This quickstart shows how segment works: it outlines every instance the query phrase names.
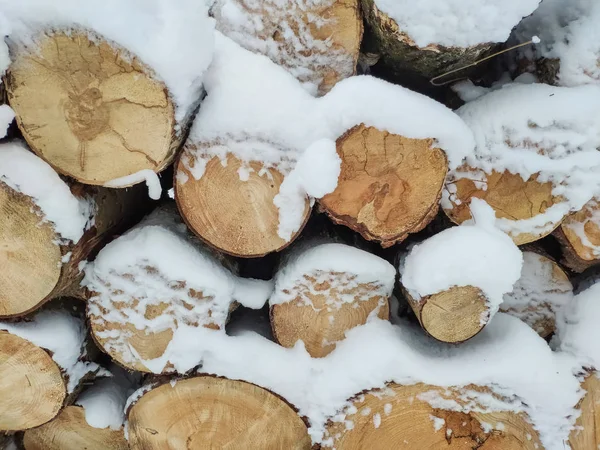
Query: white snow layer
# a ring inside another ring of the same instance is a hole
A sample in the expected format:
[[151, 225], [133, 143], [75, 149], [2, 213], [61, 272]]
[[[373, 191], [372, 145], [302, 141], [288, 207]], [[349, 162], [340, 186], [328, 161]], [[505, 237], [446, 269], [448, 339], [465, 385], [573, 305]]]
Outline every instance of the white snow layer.
[[[544, 84], [527, 84], [513, 83], [484, 95], [460, 108], [457, 112], [472, 130], [476, 141], [475, 151], [466, 156], [466, 165], [476, 170], [451, 170], [447, 179], [451, 182], [464, 177], [485, 182], [485, 173], [508, 171], [521, 176], [525, 181], [537, 173], [539, 183], [551, 182], [553, 186], [552, 194], [563, 199], [531, 219], [518, 220], [499, 219], [498, 226], [509, 234], [532, 233], [548, 233], [568, 212], [580, 210], [595, 194], [600, 193], [600, 92], [600, 86], [590, 85], [570, 88], [549, 86]], [[456, 200], [448, 182], [441, 199], [445, 209], [451, 209]]]
[[[176, 107], [176, 117], [178, 121], [184, 119], [198, 101], [201, 94], [202, 76], [211, 61], [214, 43], [214, 20], [208, 17], [207, 8], [203, 1], [189, 0], [178, 0], [175, 5], [168, 0], [62, 0], [58, 2], [51, 0], [0, 0], [0, 36], [8, 35], [13, 41], [31, 42], [39, 32], [52, 29], [82, 28], [96, 33], [128, 50], [151, 68], [166, 85]], [[3, 69], [5, 49], [3, 45], [0, 49], [0, 69]]]
[[18, 142], [0, 143], [0, 180], [16, 191], [32, 198], [35, 204], [41, 209], [42, 221], [50, 222], [58, 235], [63, 239], [77, 243], [90, 224], [93, 217], [95, 207], [91, 199], [83, 199], [75, 197], [71, 192], [68, 186], [46, 162], [29, 151], [24, 144]]
[[162, 187], [158, 175], [153, 170], [145, 169], [132, 174], [119, 178], [111, 180], [103, 185], [106, 187], [119, 188], [132, 186], [143, 181], [146, 183], [149, 197], [154, 200], [159, 200], [162, 194]]
[[436, 44], [448, 47], [468, 47], [486, 43], [497, 43], [506, 41], [514, 27], [520, 22], [522, 18], [532, 13], [538, 6], [539, 0], [374, 0], [376, 6], [396, 22], [400, 30], [407, 34], [420, 48], [432, 44]]
[[[344, 274], [348, 278], [341, 277], [338, 281], [344, 283], [344, 290], [349, 291], [361, 284], [370, 284], [370, 289], [366, 293], [367, 299], [376, 296], [389, 297], [393, 290], [396, 272], [393, 266], [385, 260], [365, 251], [344, 244], [332, 243], [327, 243], [314, 246], [307, 249], [299, 249], [290, 255], [288, 259], [277, 272], [275, 279], [275, 290], [269, 301], [270, 306], [291, 301], [297, 298], [299, 285], [305, 283], [304, 277], [308, 275], [317, 278], [316, 284], [320, 283], [320, 277], [329, 280], [330, 289], [336, 289], [335, 280], [330, 277], [330, 273]], [[346, 300], [340, 291], [341, 300], [350, 302], [358, 300], [354, 292]], [[319, 291], [320, 294], [327, 295], [323, 291]]]
[[5, 137], [9, 127], [15, 116], [13, 110], [7, 105], [0, 105], [0, 139]]
[[594, 0], [543, 0], [540, 6], [531, 16], [524, 19], [515, 32], [517, 39], [521, 40], [532, 34], [536, 34], [541, 38], [541, 43], [535, 47], [535, 51], [524, 52], [527, 58], [541, 58], [558, 59], [560, 64], [557, 83], [563, 86], [577, 86], [585, 84], [600, 84], [600, 29], [597, 25], [600, 20], [600, 3]]
[[73, 316], [65, 310], [43, 310], [29, 317], [27, 321], [13, 322], [15, 323], [0, 322], [0, 328], [29, 341], [38, 346], [52, 352], [52, 358], [68, 377], [67, 391], [71, 394], [78, 385], [80, 380], [86, 375], [101, 370], [97, 364], [80, 360], [87, 335], [84, 322], [80, 319]]
[[503, 295], [513, 289], [513, 285], [520, 277], [523, 260], [521, 252], [508, 236], [495, 227], [496, 220], [492, 209], [483, 200], [473, 199], [470, 209], [475, 220], [466, 222], [461, 226], [449, 228], [414, 246], [404, 260], [401, 269], [401, 282], [415, 300], [435, 294], [456, 286], [471, 286], [479, 288], [485, 294], [490, 310], [490, 318], [494, 315], [503, 300]]
[[[105, 347], [116, 350], [127, 362], [139, 361], [151, 370], [160, 373], [169, 361], [179, 370], [181, 366], [177, 359], [178, 349], [171, 344], [176, 341], [179, 329], [184, 324], [194, 324], [198, 326], [216, 325], [224, 328], [232, 302], [236, 301], [250, 308], [261, 308], [272, 292], [272, 283], [267, 281], [240, 279], [220, 264], [217, 259], [188, 234], [185, 226], [173, 210], [161, 209], [154, 212], [139, 225], [103, 248], [94, 261], [86, 266], [83, 284], [94, 294], [88, 304], [88, 313], [92, 322], [101, 325], [107, 323], [119, 324], [120, 334], [109, 331], [99, 333], [100, 338], [106, 339]], [[151, 361], [144, 361], [128, 342], [131, 332], [124, 329], [130, 323], [150, 334], [172, 329], [174, 334], [173, 339], [161, 357]], [[157, 317], [150, 319], [146, 317], [148, 308], [166, 306]]]
[[[520, 278], [515, 284], [511, 292], [504, 295], [500, 309], [522, 320], [538, 332], [544, 331], [543, 321], [554, 322], [557, 312], [573, 300], [573, 286], [565, 276], [555, 276], [556, 266], [550, 259], [533, 252], [523, 251], [523, 264]], [[535, 328], [542, 326], [541, 330]]]

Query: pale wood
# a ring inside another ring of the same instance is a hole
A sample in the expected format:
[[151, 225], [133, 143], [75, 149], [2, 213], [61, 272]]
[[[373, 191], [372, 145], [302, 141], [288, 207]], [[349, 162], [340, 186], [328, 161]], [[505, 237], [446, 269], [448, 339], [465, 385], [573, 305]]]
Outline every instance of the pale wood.
[[4, 331], [0, 331], [0, 412], [0, 431], [11, 431], [23, 430], [38, 426], [54, 418], [63, 406], [67, 395], [66, 385], [59, 367], [47, 352], [29, 341]]
[[[271, 324], [274, 338], [281, 346], [292, 348], [298, 340], [302, 340], [308, 353], [313, 357], [324, 357], [334, 350], [337, 343], [345, 338], [345, 332], [357, 326], [365, 324], [370, 314], [375, 312], [380, 319], [389, 319], [390, 312], [388, 298], [377, 294], [377, 283], [362, 283], [355, 287], [348, 284], [348, 274], [337, 272], [329, 272], [326, 276], [329, 281], [317, 282], [323, 279], [322, 271], [304, 275], [303, 280], [292, 289], [298, 294], [295, 299], [285, 303], [273, 305], [270, 310]], [[354, 301], [341, 304], [341, 295], [351, 295], [355, 297]], [[328, 302], [340, 302], [339, 306], [328, 305]]]
[[[301, 230], [295, 233], [290, 242], [287, 242], [278, 235], [279, 210], [272, 201], [278, 193], [284, 176], [276, 169], [268, 169], [272, 177], [258, 175], [262, 168], [262, 163], [252, 161], [248, 164], [253, 170], [246, 181], [241, 180], [237, 170], [243, 165], [234, 155], [228, 154], [225, 165], [215, 156], [207, 162], [204, 175], [196, 181], [183, 162], [184, 158], [194, 162], [196, 148], [195, 144], [186, 144], [183, 154], [176, 165], [175, 196], [181, 215], [191, 230], [212, 247], [231, 255], [241, 257], [259, 257], [286, 247], [297, 237]], [[310, 214], [310, 205], [307, 197], [303, 214], [305, 224]]]
[[[563, 262], [569, 268], [577, 272], [581, 272], [594, 265], [600, 263], [600, 222], [598, 218], [600, 210], [600, 203], [594, 199], [587, 203], [582, 209], [567, 216], [561, 224], [554, 234], [558, 239], [562, 246], [564, 259]], [[582, 240], [581, 236], [574, 230], [579, 227], [587, 240], [587, 242]]]
[[180, 139], [176, 126], [173, 104], [163, 83], [155, 79], [150, 69], [125, 49], [109, 44], [104, 38], [84, 32], [71, 30], [38, 35], [36, 48], [11, 47], [12, 63], [6, 78], [8, 100], [16, 115], [17, 123], [32, 150], [49, 163], [59, 172], [86, 184], [103, 185], [111, 180], [129, 175], [145, 169], [160, 172], [172, 161]]
[[[506, 411], [487, 413], [472, 412], [465, 413], [435, 409], [419, 398], [420, 394], [437, 390], [441, 396], [452, 399], [461, 403], [457, 393], [448, 394], [446, 389], [419, 383], [414, 385], [406, 386], [391, 384], [383, 391], [370, 391], [351, 400], [357, 411], [353, 414], [347, 414], [345, 418], [354, 424], [349, 430], [344, 422], [329, 422], [327, 428], [328, 434], [333, 440], [331, 447], [337, 450], [405, 450], [428, 449], [469, 450], [538, 450], [543, 449], [536, 432], [524, 415]], [[501, 422], [505, 429], [485, 432], [483, 423], [495, 425]], [[444, 425], [436, 432], [432, 417], [437, 417], [445, 421]], [[377, 414], [380, 421], [379, 426], [375, 425]]]
[[0, 317], [17, 317], [36, 310], [49, 300], [64, 296], [80, 296], [79, 282], [83, 275], [79, 269], [80, 262], [87, 259], [97, 248], [115, 233], [132, 224], [143, 211], [147, 202], [147, 195], [144, 186], [120, 190], [86, 186], [73, 182], [70, 187], [74, 195], [80, 198], [91, 198], [96, 205], [94, 226], [87, 230], [78, 243], [68, 242], [60, 244], [61, 238], [44, 219], [42, 212], [31, 198], [17, 192], [0, 181], [0, 274]]
[[378, 241], [386, 248], [404, 240], [409, 234], [422, 230], [436, 215], [448, 167], [446, 155], [441, 149], [433, 147], [433, 139], [410, 139], [361, 125], [351, 129], [337, 141], [337, 152], [342, 161], [341, 171], [335, 191], [319, 200], [320, 208], [328, 214], [334, 222], [347, 226], [358, 232], [366, 239]]
[[600, 448], [600, 435], [598, 431], [600, 427], [600, 380], [595, 372], [586, 378], [581, 387], [587, 391], [585, 396], [577, 406], [581, 411], [581, 415], [576, 419], [575, 428], [571, 433], [569, 440], [572, 450], [590, 450]]
[[[210, 10], [217, 22], [217, 29], [233, 39], [247, 49], [265, 54], [278, 64], [287, 69], [301, 81], [318, 86], [318, 94], [322, 95], [326, 93], [340, 80], [355, 74], [363, 28], [358, 0], [332, 0], [317, 2], [280, 2], [276, 0], [265, 0], [258, 4], [242, 0], [215, 1]], [[232, 9], [232, 3], [253, 21], [260, 21], [261, 29], [241, 30], [238, 22], [228, 22], [221, 11], [225, 3]], [[254, 42], [258, 39], [265, 45], [258, 45]]]
[[[543, 213], [554, 204], [560, 202], [560, 198], [552, 195], [553, 184], [549, 182], [542, 183], [537, 181], [537, 176], [535, 175], [524, 181], [520, 175], [507, 172], [499, 172], [493, 171], [489, 174], [485, 174], [485, 180], [475, 182], [466, 178], [455, 180], [451, 179], [447, 181], [446, 189], [451, 192], [451, 208], [444, 207], [444, 212], [454, 223], [459, 224], [472, 218], [469, 206], [472, 198], [484, 199], [495, 211], [496, 217], [512, 220], [518, 220], [529, 219]], [[521, 245], [538, 240], [552, 232], [552, 230], [560, 225], [560, 220], [551, 225], [547, 231], [542, 233], [522, 233], [511, 236], [516, 245]], [[457, 170], [457, 172], [477, 172], [478, 176], [483, 172], [466, 166]]]
[[267, 390], [245, 382], [207, 376], [202, 376], [163, 385], [149, 391], [133, 404], [128, 413], [130, 447], [135, 450], [204, 449], [224, 450], [231, 449], [298, 450], [311, 448], [311, 442], [305, 423], [291, 407], [281, 399]]
[[439, 293], [424, 297], [418, 300], [411, 297], [410, 293], [405, 288], [403, 291], [408, 301], [424, 330], [431, 336], [440, 341], [450, 343], [458, 343], [466, 341], [480, 332], [484, 327], [489, 315], [489, 310], [484, 293], [478, 288], [471, 286], [456, 287], [456, 286]]
[[65, 408], [51, 421], [39, 427], [24, 432], [23, 439], [24, 450], [127, 450], [129, 447], [125, 438], [123, 429], [117, 430], [95, 428], [86, 423], [84, 407], [72, 405]]

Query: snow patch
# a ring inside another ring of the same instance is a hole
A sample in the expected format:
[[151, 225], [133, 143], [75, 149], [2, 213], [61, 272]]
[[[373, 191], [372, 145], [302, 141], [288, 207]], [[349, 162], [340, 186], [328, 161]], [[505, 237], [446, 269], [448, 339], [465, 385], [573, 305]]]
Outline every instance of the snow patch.
[[111, 180], [104, 184], [105, 187], [114, 188], [122, 188], [132, 186], [143, 181], [145, 181], [148, 188], [148, 194], [151, 199], [155, 200], [159, 200], [162, 193], [162, 189], [159, 177], [153, 170], [145, 169], [132, 174], [119, 178]]
[[129, 394], [129, 390], [130, 386], [124, 382], [124, 377], [113, 377], [99, 379], [79, 396], [75, 404], [84, 407], [86, 421], [91, 427], [104, 429], [109, 428], [115, 430], [121, 429], [125, 421], [125, 404]]
[[[14, 111], [7, 105], [0, 105], [0, 139], [5, 137], [9, 127], [15, 117]], [[0, 58], [1, 60], [1, 55]]]

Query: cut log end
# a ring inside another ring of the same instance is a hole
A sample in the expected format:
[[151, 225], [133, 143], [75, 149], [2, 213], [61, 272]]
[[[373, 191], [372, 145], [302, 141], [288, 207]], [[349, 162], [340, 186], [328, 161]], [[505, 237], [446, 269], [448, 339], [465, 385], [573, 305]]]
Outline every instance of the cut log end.
[[[474, 178], [462, 178], [449, 181], [446, 186], [448, 201], [444, 209], [445, 213], [454, 223], [459, 224], [471, 219], [470, 202], [472, 198], [479, 198], [485, 200], [495, 211], [496, 217], [513, 221], [530, 219], [542, 214], [555, 203], [559, 202], [560, 198], [552, 195], [553, 186], [551, 182], [540, 183], [535, 175], [525, 182], [519, 174], [512, 174], [508, 171], [500, 172], [492, 171], [489, 175], [468, 167], [457, 170], [460, 172], [474, 172]], [[550, 233], [560, 224], [561, 220], [547, 224], [543, 230], [537, 231], [512, 233], [511, 237], [516, 244], [520, 245], [536, 241]]]
[[574, 271], [581, 272], [587, 268], [600, 263], [600, 223], [598, 211], [600, 211], [600, 204], [595, 199], [589, 202], [579, 211], [567, 216], [555, 234], [562, 244], [565, 264]]
[[51, 293], [57, 284], [61, 275], [62, 257], [60, 246], [56, 242], [58, 237], [50, 225], [42, 222], [42, 216], [36, 212], [37, 208], [30, 198], [13, 190], [0, 181], [0, 268], [0, 317], [7, 317], [21, 315], [38, 307]]
[[124, 49], [116, 48], [100, 37], [93, 38], [86, 32], [74, 31], [69, 33], [42, 34], [37, 40], [37, 48], [30, 49], [18, 44], [11, 49], [12, 62], [7, 78], [7, 92], [10, 105], [15, 111], [18, 125], [32, 150], [60, 172], [86, 184], [103, 185], [109, 181], [147, 169], [158, 172], [170, 164], [176, 147], [174, 107], [163, 84], [152, 78], [150, 70]]
[[46, 351], [26, 340], [6, 332], [0, 330], [0, 412], [0, 431], [14, 431], [23, 430], [38, 426], [51, 420], [58, 414], [64, 403], [67, 393], [61, 370]]
[[600, 437], [597, 432], [600, 427], [600, 380], [596, 374], [591, 374], [585, 380], [581, 387], [587, 391], [585, 396], [581, 401], [577, 408], [581, 410], [581, 414], [577, 419], [574, 430], [571, 433], [569, 440], [572, 450], [584, 450], [600, 448]]
[[272, 449], [308, 450], [312, 447], [305, 423], [289, 405], [271, 392], [249, 383], [205, 376], [164, 384], [144, 394], [129, 410], [129, 441], [132, 448], [149, 450], [169, 448], [173, 442], [178, 442], [185, 448], [204, 448], [209, 441], [211, 448]]
[[337, 151], [342, 161], [341, 171], [335, 191], [320, 199], [320, 206], [336, 223], [345, 225], [358, 232], [366, 239], [379, 241], [383, 247], [389, 247], [405, 239], [409, 234], [422, 230], [433, 218], [438, 210], [438, 205], [447, 171], [447, 159], [445, 153], [438, 148], [432, 148], [432, 139], [411, 139], [381, 131], [375, 128], [361, 125], [350, 130], [337, 141]]
[[113, 430], [109, 428], [101, 429], [90, 426], [85, 419], [85, 412], [82, 406], [68, 406], [62, 410], [58, 416], [51, 421], [39, 427], [26, 431], [23, 436], [23, 446], [25, 450], [127, 450], [129, 447], [125, 439], [123, 430]]
[[[297, 298], [291, 301], [274, 305], [271, 309], [271, 324], [274, 337], [283, 347], [292, 348], [298, 340], [302, 340], [308, 353], [313, 357], [324, 357], [336, 348], [336, 343], [344, 339], [347, 331], [357, 326], [365, 324], [369, 316], [374, 312], [380, 319], [389, 319], [390, 312], [388, 299], [376, 293], [377, 287], [374, 283], [364, 283], [350, 287], [342, 283], [347, 274], [334, 272], [329, 274], [329, 281], [317, 283], [317, 278], [324, 278], [318, 274], [305, 275], [304, 282], [296, 287]], [[346, 296], [353, 296], [353, 301], [345, 302], [341, 299]]]
[[424, 330], [434, 338], [440, 341], [450, 343], [461, 343], [471, 338], [480, 332], [486, 324], [489, 314], [489, 308], [486, 301], [486, 297], [480, 289], [472, 286], [464, 286], [462, 287], [453, 287], [445, 291], [425, 297], [418, 301], [411, 298], [409, 293], [405, 291], [408, 300]]
[[[338, 450], [357, 450], [365, 448], [365, 443], [369, 443], [368, 448], [373, 450], [404, 449], [447, 449], [464, 450], [469, 449], [492, 450], [531, 450], [543, 448], [534, 429], [522, 415], [510, 412], [478, 413], [468, 413], [435, 409], [428, 403], [419, 398], [422, 394], [434, 392], [443, 393], [441, 389], [431, 386], [420, 384], [405, 386], [393, 384], [381, 391], [372, 391], [358, 396], [351, 401], [356, 410], [352, 414], [347, 413], [344, 422], [330, 422], [327, 427], [327, 432], [330, 438], [327, 445], [322, 448], [334, 448]], [[498, 425], [501, 429], [489, 429], [490, 424], [494, 428]], [[352, 421], [352, 427], [347, 427], [348, 421]]]
[[[268, 169], [269, 174], [260, 174], [263, 167], [260, 162], [251, 162], [246, 165], [232, 155], [228, 156], [225, 164], [216, 156], [208, 161], [203, 176], [196, 180], [182, 161], [195, 159], [192, 153], [184, 153], [177, 166], [175, 185], [175, 197], [182, 216], [187, 224], [197, 235], [211, 246], [231, 255], [241, 257], [259, 257], [286, 247], [290, 243], [278, 236], [279, 210], [273, 202], [283, 181], [283, 175], [275, 169]], [[310, 213], [310, 206], [307, 198], [303, 215], [305, 223]], [[248, 179], [244, 181], [240, 179], [240, 171], [248, 172]], [[299, 229], [291, 240], [299, 234]]]

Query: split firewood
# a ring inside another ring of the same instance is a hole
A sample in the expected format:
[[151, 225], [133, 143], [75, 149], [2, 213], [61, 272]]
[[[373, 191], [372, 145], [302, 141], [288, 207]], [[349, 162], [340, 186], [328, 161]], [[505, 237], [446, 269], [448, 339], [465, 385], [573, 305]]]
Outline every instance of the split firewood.
[[[364, 448], [364, 443], [369, 441], [369, 448], [374, 450], [430, 448], [459, 449], [483, 448], [509, 450], [531, 450], [543, 448], [536, 432], [524, 414], [512, 412], [510, 409], [491, 412], [463, 409], [465, 402], [458, 390], [437, 387], [419, 383], [406, 386], [391, 384], [381, 390], [375, 390], [360, 394], [350, 400], [351, 405], [327, 425], [327, 432], [329, 439], [324, 442], [323, 448], [334, 448], [340, 450], [358, 450]], [[445, 403], [458, 406], [458, 410], [446, 410], [442, 407], [435, 407], [428, 401], [438, 399], [438, 404]], [[488, 389], [469, 385], [470, 390], [490, 394]]]
[[132, 224], [144, 210], [147, 196], [141, 187], [127, 190], [115, 190], [65, 182], [43, 161], [16, 141], [0, 145], [0, 266], [0, 317], [20, 316], [38, 308], [47, 301], [60, 296], [75, 295], [81, 277], [80, 264], [113, 234]]
[[146, 392], [141, 391], [141, 397], [131, 399], [128, 414], [128, 440], [132, 449], [147, 450], [162, 450], [179, 441], [188, 448], [202, 448], [208, 445], [213, 448], [272, 449], [308, 450], [312, 447], [306, 425], [293, 408], [279, 397], [269, 391], [249, 383], [208, 376], [201, 376], [188, 379], [178, 380], [155, 387]]
[[575, 427], [571, 433], [569, 440], [572, 450], [583, 450], [599, 448], [600, 444], [600, 438], [596, 432], [600, 426], [600, 410], [598, 406], [600, 403], [600, 381], [596, 373], [593, 373], [588, 375], [582, 385], [582, 387], [586, 392], [585, 396], [577, 406], [577, 409], [581, 410], [581, 414], [576, 420]]
[[567, 216], [558, 229], [554, 232], [554, 236], [558, 239], [561, 244], [563, 252], [563, 263], [572, 270], [577, 272], [581, 272], [590, 267], [600, 263], [600, 205], [595, 199], [591, 199], [581, 210]]
[[44, 424], [57, 416], [64, 407], [72, 402], [84, 381], [93, 377], [99, 370], [98, 365], [85, 361], [86, 330], [83, 321], [64, 310], [47, 309], [39, 312], [27, 319], [16, 322], [0, 322], [0, 412], [0, 431], [16, 431], [29, 429]]
[[180, 347], [189, 344], [189, 336], [203, 331], [223, 329], [230, 313], [238, 303], [254, 308], [261, 308], [272, 292], [271, 282], [239, 278], [214, 254], [207, 250], [194, 238], [190, 236], [173, 208], [167, 207], [155, 211], [139, 225], [103, 248], [94, 261], [88, 265], [83, 283], [89, 292], [88, 313], [93, 338], [104, 351], [120, 364], [132, 370], [154, 373], [185, 372], [200, 363]]
[[363, 30], [358, 0], [329, 0], [322, 2], [302, 0], [291, 3], [282, 3], [275, 0], [262, 1], [259, 5], [243, 0], [216, 0], [211, 7], [211, 13], [217, 21], [217, 29], [248, 50], [268, 56], [272, 61], [285, 68], [300, 81], [312, 92], [322, 95], [326, 93], [340, 80], [355, 74]]
[[539, 251], [523, 251], [523, 265], [520, 278], [515, 284], [511, 292], [504, 295], [500, 310], [519, 318], [533, 328], [541, 337], [546, 338], [556, 330], [556, 315], [561, 309], [573, 301], [573, 287], [565, 271], [554, 261]]
[[312, 243], [294, 250], [280, 268], [275, 278], [275, 290], [269, 301], [271, 308], [270, 313], [273, 336], [283, 347], [293, 347], [298, 340], [302, 340], [308, 353], [314, 357], [324, 357], [336, 348], [336, 343], [343, 339], [347, 331], [366, 322], [371, 315], [387, 320], [390, 316], [389, 301], [395, 280], [395, 271], [392, 265], [380, 258], [364, 251], [342, 244], [328, 243], [316, 244]]

